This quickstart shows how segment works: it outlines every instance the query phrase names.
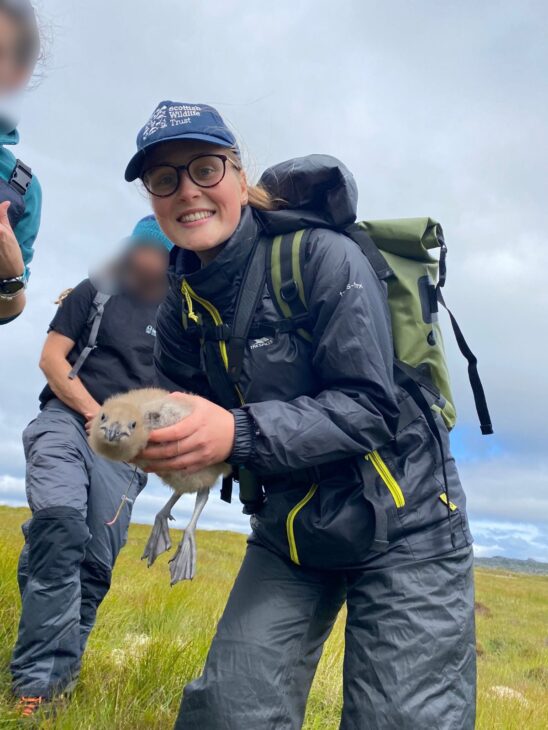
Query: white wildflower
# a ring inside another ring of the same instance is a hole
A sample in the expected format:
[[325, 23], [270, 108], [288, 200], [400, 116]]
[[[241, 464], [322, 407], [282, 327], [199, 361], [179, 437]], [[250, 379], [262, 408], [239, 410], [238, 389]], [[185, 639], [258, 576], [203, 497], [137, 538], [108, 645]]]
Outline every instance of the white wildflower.
[[489, 693], [490, 695], [498, 697], [502, 699], [506, 699], [515, 701], [525, 707], [529, 705], [529, 703], [525, 696], [520, 692], [509, 687], [500, 685], [498, 686], [494, 686], [490, 688]]

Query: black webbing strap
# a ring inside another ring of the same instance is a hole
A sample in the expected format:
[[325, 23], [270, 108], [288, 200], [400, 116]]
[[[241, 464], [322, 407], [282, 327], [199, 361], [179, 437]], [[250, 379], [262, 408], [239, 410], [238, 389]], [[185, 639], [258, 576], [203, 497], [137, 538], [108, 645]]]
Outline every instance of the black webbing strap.
[[487, 404], [483, 386], [478, 372], [477, 363], [477, 359], [467, 343], [459, 326], [453, 314], [444, 301], [443, 295], [439, 284], [437, 290], [437, 298], [440, 304], [445, 308], [449, 315], [451, 323], [459, 349], [468, 362], [468, 373], [482, 434], [487, 435], [493, 434], [493, 428], [489, 411]]
[[456, 547], [452, 526], [452, 513], [445, 459], [445, 451], [440, 431], [433, 414], [431, 407], [420, 386], [410, 373], [410, 367], [398, 361], [394, 361], [394, 374], [396, 383], [402, 387], [413, 399], [423, 414], [434, 437], [438, 444], [441, 460], [441, 464], [444, 484], [443, 487], [446, 498], [447, 512], [453, 547]]
[[[295, 233], [286, 234], [282, 236], [280, 246], [280, 262], [281, 284], [279, 293], [281, 298], [290, 309], [292, 318], [303, 318], [308, 315], [308, 311], [307, 307], [301, 298], [294, 268], [294, 263], [296, 260], [299, 267], [299, 276], [302, 271], [301, 260], [302, 252], [304, 252], [303, 239], [306, 233], [300, 239], [296, 237], [299, 232]], [[296, 246], [300, 246], [297, 252]]]
[[88, 324], [92, 324], [87, 344], [80, 354], [76, 362], [70, 372], [68, 377], [72, 380], [76, 378], [80, 370], [92, 351], [95, 350], [98, 333], [106, 304], [112, 295], [97, 291], [92, 304], [92, 309], [88, 319]]
[[368, 260], [375, 272], [378, 278], [382, 281], [394, 276], [394, 273], [379, 249], [373, 240], [369, 235], [364, 228], [357, 224], [354, 224], [345, 229], [345, 233], [358, 245]]
[[230, 504], [232, 499], [233, 481], [232, 473], [231, 475], [223, 477], [222, 484], [220, 492], [220, 499]]
[[11, 174], [9, 181], [9, 185], [21, 195], [24, 196], [28, 190], [33, 178], [32, 169], [20, 160], [20, 159], [16, 159], [16, 164]]
[[236, 303], [233, 322], [227, 347], [228, 363], [228, 374], [232, 383], [236, 384], [240, 379], [245, 350], [250, 330], [259, 301], [263, 293], [266, 279], [266, 253], [268, 240], [261, 235], [257, 240], [248, 261], [246, 269], [242, 278]]

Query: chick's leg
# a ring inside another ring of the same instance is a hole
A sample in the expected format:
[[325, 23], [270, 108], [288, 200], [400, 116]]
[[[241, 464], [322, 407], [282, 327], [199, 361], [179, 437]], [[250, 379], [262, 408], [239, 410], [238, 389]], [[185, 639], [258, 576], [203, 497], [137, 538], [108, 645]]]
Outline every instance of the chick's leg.
[[184, 531], [184, 537], [178, 546], [175, 554], [170, 562], [171, 586], [182, 580], [191, 580], [195, 576], [196, 570], [196, 552], [195, 531], [198, 520], [207, 502], [209, 495], [209, 489], [198, 491], [194, 511], [190, 521]]
[[167, 503], [158, 513], [155, 518], [154, 525], [144, 551], [143, 555], [141, 559], [147, 559], [148, 568], [152, 565], [158, 556], [170, 549], [172, 544], [170, 538], [168, 520], [174, 520], [171, 511], [174, 506], [180, 498], [181, 494], [173, 493]]

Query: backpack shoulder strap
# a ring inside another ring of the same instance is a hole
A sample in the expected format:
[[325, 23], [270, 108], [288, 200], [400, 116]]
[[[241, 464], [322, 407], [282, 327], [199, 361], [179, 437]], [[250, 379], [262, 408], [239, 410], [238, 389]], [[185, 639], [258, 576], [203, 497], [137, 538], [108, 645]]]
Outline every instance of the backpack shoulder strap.
[[[306, 250], [306, 245], [310, 229], [304, 229], [274, 238], [268, 263], [267, 272], [269, 287], [274, 296], [277, 307], [282, 316], [293, 320], [306, 317], [308, 313], [308, 309], [305, 297], [302, 274]], [[363, 227], [358, 224], [354, 224], [342, 232], [353, 240], [360, 248], [369, 261], [377, 276], [381, 280], [385, 280], [395, 275], [393, 271], [372, 239]], [[303, 328], [299, 328], [298, 332], [307, 340], [311, 340], [310, 334]]]
[[313, 337], [304, 326], [298, 327], [299, 323], [305, 324], [308, 319], [308, 308], [305, 295], [302, 273], [310, 229], [302, 229], [297, 231], [275, 237], [272, 242], [269, 256], [267, 256], [267, 279], [269, 288], [275, 304], [281, 316], [294, 322], [296, 332], [304, 339], [311, 343]]
[[8, 181], [9, 185], [21, 195], [25, 196], [29, 188], [33, 178], [33, 174], [31, 168], [24, 163], [19, 159], [17, 158], [15, 166]]
[[364, 227], [359, 224], [354, 224], [345, 229], [345, 234], [351, 238], [360, 248], [362, 252], [366, 257], [374, 270], [379, 280], [383, 281], [394, 276], [394, 272], [387, 262], [376, 244], [367, 232]]
[[249, 333], [258, 304], [263, 292], [266, 276], [266, 253], [268, 246], [268, 239], [260, 235], [254, 246], [243, 275], [235, 308], [230, 337], [227, 344], [228, 374], [230, 379], [234, 384], [238, 383], [241, 373], [245, 349]]
[[92, 304], [88, 318], [87, 323], [91, 325], [90, 333], [86, 347], [81, 352], [68, 377], [72, 380], [76, 378], [85, 361], [96, 346], [97, 338], [105, 306], [111, 297], [111, 295], [100, 291], [97, 291]]

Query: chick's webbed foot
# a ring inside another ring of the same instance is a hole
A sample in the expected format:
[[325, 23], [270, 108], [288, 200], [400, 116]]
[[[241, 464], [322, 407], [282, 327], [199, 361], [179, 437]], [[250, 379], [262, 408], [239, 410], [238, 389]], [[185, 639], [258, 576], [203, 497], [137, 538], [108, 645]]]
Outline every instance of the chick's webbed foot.
[[195, 533], [198, 520], [207, 502], [209, 494], [209, 489], [205, 489], [197, 493], [195, 506], [191, 519], [184, 532], [184, 536], [177, 548], [175, 555], [170, 561], [171, 585], [183, 580], [192, 580], [196, 572], [196, 546]]
[[168, 520], [175, 520], [171, 514], [171, 510], [174, 505], [179, 499], [179, 495], [173, 494], [169, 501], [161, 511], [155, 517], [154, 525], [142, 555], [142, 559], [147, 559], [147, 564], [149, 568], [155, 561], [158, 556], [170, 549], [172, 545], [169, 530]]
[[147, 564], [149, 568], [155, 561], [158, 556], [171, 549], [172, 545], [169, 532], [168, 519], [174, 520], [170, 513], [167, 517], [158, 515], [156, 516], [153, 528], [146, 545], [141, 559], [147, 559]]
[[187, 529], [182, 540], [178, 545], [174, 557], [169, 561], [171, 578], [171, 586], [182, 580], [192, 580], [196, 572], [196, 550], [195, 531], [192, 529]]

